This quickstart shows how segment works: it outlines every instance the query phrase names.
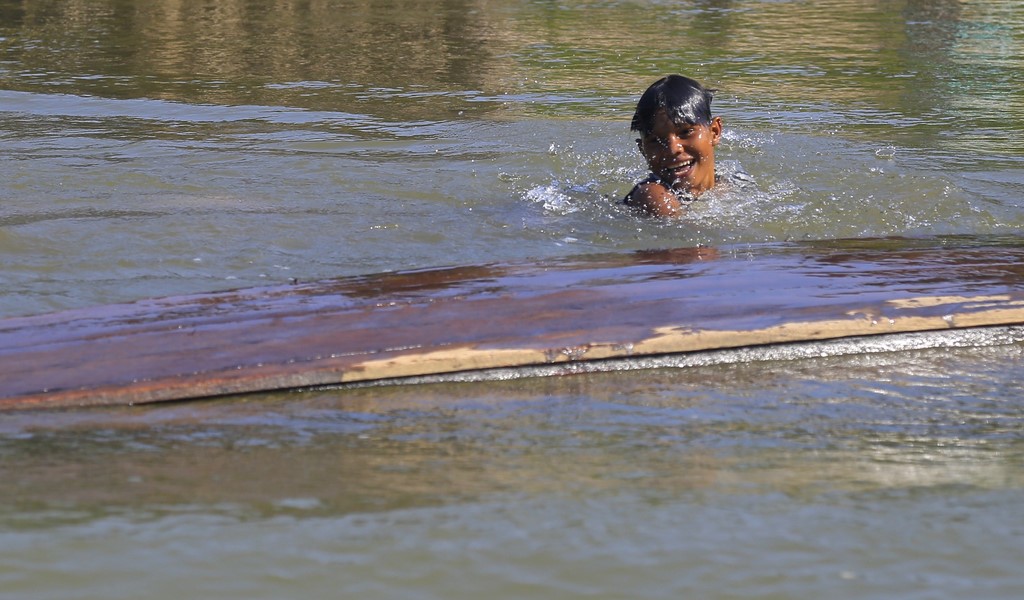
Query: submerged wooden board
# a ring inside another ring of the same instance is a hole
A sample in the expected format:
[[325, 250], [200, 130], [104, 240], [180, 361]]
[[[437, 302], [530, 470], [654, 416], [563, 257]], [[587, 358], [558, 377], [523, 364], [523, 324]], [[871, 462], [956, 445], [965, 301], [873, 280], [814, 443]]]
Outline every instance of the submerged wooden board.
[[822, 245], [768, 246], [738, 250], [688, 249], [587, 256], [536, 264], [503, 264], [428, 270], [150, 300], [0, 321], [0, 408], [58, 407], [139, 403], [467, 371], [696, 352], [770, 344], [1024, 323], [1024, 248], [1012, 243], [950, 247], [949, 242], [863, 242]]

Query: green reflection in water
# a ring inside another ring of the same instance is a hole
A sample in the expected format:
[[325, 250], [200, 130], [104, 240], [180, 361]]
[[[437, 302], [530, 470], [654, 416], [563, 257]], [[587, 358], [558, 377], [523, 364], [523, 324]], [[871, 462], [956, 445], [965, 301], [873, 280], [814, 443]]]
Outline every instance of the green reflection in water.
[[[755, 101], [764, 119], [797, 106], [832, 105], [840, 112], [839, 126], [861, 129], [887, 127], [912, 136], [903, 143], [928, 144], [944, 137], [950, 127], [961, 134], [972, 129], [957, 122], [984, 127], [989, 136], [1020, 129], [1024, 108], [1012, 82], [1024, 41], [1024, 25], [1012, 2], [961, 3], [955, 0], [886, 2], [745, 2], [725, 0], [681, 3], [641, 2], [483, 2], [467, 0], [281, 2], [266, 0], [204, 2], [62, 1], [26, 2], [3, 0], [4, 88], [232, 104], [263, 104], [372, 113], [394, 119], [437, 119], [467, 112], [496, 111], [556, 116], [607, 115], [607, 99], [624, 112], [648, 82], [665, 71], [687, 72], [720, 88], [725, 97]], [[787, 127], [787, 123], [770, 122], [768, 128]]]

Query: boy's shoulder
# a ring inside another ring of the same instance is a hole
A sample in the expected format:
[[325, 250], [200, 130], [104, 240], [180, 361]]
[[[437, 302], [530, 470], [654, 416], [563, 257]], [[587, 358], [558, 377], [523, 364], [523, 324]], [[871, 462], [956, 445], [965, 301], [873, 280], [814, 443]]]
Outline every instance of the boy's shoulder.
[[695, 197], [689, 193], [677, 190], [668, 185], [664, 182], [654, 173], [650, 173], [644, 180], [636, 183], [628, 194], [623, 199], [623, 203], [630, 204], [631, 200], [637, 192], [649, 187], [654, 186], [664, 190], [666, 194], [670, 194], [683, 203], [687, 203], [695, 200]]

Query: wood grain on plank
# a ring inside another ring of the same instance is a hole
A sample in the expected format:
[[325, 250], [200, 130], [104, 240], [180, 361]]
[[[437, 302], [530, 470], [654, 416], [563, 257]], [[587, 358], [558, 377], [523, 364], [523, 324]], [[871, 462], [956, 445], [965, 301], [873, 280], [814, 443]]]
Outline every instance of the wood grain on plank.
[[585, 256], [556, 261], [434, 269], [147, 300], [0, 321], [0, 408], [57, 407], [140, 403], [444, 373], [693, 352], [802, 341], [1024, 323], [1024, 249], [1014, 244], [950, 246], [943, 243], [863, 243], [767, 246], [725, 251], [703, 248]]

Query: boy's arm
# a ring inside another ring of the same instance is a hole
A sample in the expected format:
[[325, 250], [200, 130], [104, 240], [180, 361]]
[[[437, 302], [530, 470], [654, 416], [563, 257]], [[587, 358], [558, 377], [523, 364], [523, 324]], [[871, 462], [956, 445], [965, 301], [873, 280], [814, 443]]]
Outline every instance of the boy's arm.
[[662, 217], [672, 217], [679, 216], [685, 213], [685, 208], [676, 195], [660, 183], [652, 182], [644, 182], [635, 186], [626, 199], [626, 204], [643, 212], [648, 215]]

